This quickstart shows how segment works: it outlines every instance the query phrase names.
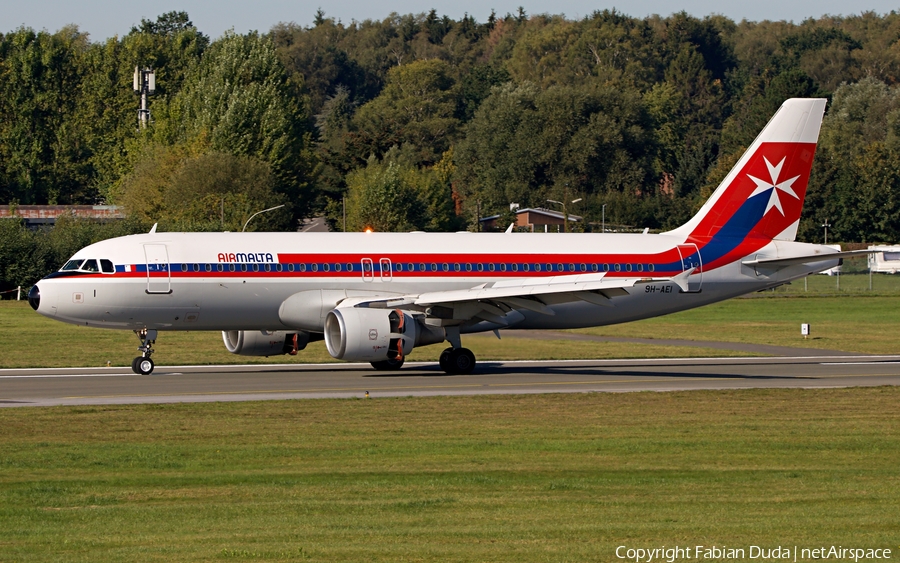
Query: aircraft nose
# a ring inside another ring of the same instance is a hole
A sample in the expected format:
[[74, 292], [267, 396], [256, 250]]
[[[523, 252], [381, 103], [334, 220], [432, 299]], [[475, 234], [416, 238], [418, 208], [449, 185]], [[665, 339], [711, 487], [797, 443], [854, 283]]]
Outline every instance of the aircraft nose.
[[28, 294], [28, 301], [33, 310], [37, 311], [40, 305], [40, 291], [38, 286], [34, 285], [31, 289]]

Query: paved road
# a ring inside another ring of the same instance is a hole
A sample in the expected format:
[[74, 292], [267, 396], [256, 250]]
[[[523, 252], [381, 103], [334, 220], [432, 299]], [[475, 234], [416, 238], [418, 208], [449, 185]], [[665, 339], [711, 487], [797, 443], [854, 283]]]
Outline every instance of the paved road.
[[447, 376], [434, 364], [409, 364], [397, 373], [376, 372], [367, 365], [351, 364], [232, 366], [159, 366], [151, 376], [136, 376], [127, 368], [92, 368], [0, 370], [0, 406], [33, 406], [266, 400], [298, 398], [363, 397], [367, 391], [370, 397], [497, 394], [561, 392], [610, 392], [758, 388], [820, 388], [862, 386], [900, 385], [900, 356], [803, 356], [768, 358], [738, 358], [480, 362], [477, 373], [467, 376]]

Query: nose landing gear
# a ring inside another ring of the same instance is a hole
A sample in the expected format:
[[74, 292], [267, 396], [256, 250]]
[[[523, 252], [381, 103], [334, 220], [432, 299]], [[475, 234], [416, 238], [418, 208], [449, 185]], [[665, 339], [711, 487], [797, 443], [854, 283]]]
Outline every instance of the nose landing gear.
[[153, 370], [155, 366], [151, 356], [154, 351], [151, 346], [155, 343], [157, 335], [157, 330], [149, 329], [134, 330], [136, 335], [140, 340], [142, 345], [137, 348], [143, 355], [134, 358], [131, 366], [134, 373], [142, 375], [149, 375]]

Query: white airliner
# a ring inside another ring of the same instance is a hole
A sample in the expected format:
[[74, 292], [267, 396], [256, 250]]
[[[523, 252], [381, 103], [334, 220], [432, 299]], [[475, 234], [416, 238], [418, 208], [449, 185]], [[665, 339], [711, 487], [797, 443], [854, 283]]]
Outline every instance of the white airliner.
[[794, 241], [826, 102], [823, 98], [787, 100], [698, 213], [682, 227], [661, 234], [287, 233], [155, 233], [127, 236], [96, 243], [77, 252], [60, 270], [44, 278], [28, 293], [32, 308], [50, 318], [84, 326], [133, 330], [142, 342], [131, 368], [137, 373], [150, 374], [155, 366], [151, 356], [158, 331], [221, 330], [227, 351], [240, 355], [263, 356], [298, 353], [311, 341], [325, 339], [329, 354], [341, 360], [371, 362], [376, 369], [397, 369], [415, 346], [450, 342], [440, 357], [440, 366], [449, 374], [468, 374], [475, 368], [475, 356], [461, 344], [461, 334], [501, 329], [561, 329], [607, 325], [672, 313], [775, 286], [838, 265], [843, 257], [859, 254]]

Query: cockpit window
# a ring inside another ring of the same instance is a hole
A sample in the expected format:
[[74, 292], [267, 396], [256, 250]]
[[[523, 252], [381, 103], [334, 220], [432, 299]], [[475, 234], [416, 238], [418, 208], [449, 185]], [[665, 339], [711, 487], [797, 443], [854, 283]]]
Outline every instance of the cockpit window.
[[59, 270], [66, 272], [83, 272], [94, 273], [98, 272], [109, 273], [115, 273], [115, 268], [112, 262], [107, 259], [78, 259], [71, 259]]

